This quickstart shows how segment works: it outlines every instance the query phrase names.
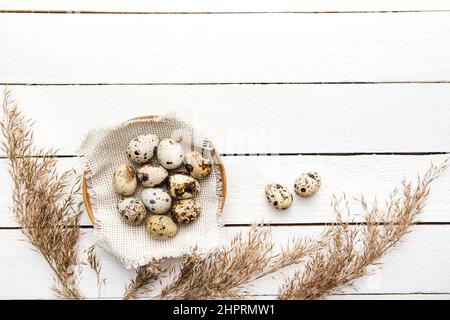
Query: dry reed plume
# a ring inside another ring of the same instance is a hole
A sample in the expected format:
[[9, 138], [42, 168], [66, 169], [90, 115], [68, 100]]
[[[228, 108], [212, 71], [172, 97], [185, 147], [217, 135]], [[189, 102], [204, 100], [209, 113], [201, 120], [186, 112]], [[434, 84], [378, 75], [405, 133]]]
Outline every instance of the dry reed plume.
[[101, 276], [102, 267], [95, 253], [95, 245], [90, 246], [86, 251], [86, 257], [87, 263], [89, 266], [94, 272], [96, 276], [97, 284], [97, 292], [98, 290], [97, 298], [100, 299], [101, 297], [102, 291], [105, 285], [106, 281], [106, 279]]
[[270, 230], [261, 226], [255, 226], [245, 233], [241, 233], [234, 237], [229, 246], [218, 249], [203, 257], [194, 252], [182, 259], [180, 269], [176, 277], [161, 290], [161, 298], [168, 297], [175, 299], [199, 299], [222, 298], [240, 299], [245, 297], [248, 293], [246, 285], [257, 279], [279, 270], [289, 265], [300, 263], [306, 256], [323, 247], [324, 242], [307, 239], [295, 239], [278, 254], [273, 254], [274, 243], [271, 238]]
[[160, 263], [156, 260], [154, 260], [149, 263], [134, 270], [136, 273], [134, 277], [126, 288], [123, 299], [127, 300], [136, 298], [140, 295], [148, 293], [152, 289], [152, 285], [160, 276], [162, 272], [165, 272], [161, 268]]
[[55, 278], [55, 284], [53, 288], [56, 295], [63, 298], [79, 299], [83, 297], [78, 288], [79, 268], [79, 261], [77, 253], [77, 243], [80, 233], [79, 223], [80, 209], [76, 204], [75, 198], [79, 190], [79, 178], [71, 171], [67, 171], [61, 174], [56, 174], [56, 160], [54, 151], [36, 148], [33, 141], [32, 125], [17, 108], [17, 104], [11, 100], [9, 91], [5, 88], [3, 104], [3, 118], [0, 123], [1, 130], [5, 140], [2, 144], [2, 150], [6, 153], [10, 165], [9, 170], [13, 184], [12, 206], [11, 210], [26, 237], [36, 250], [40, 252], [52, 270]]
[[416, 221], [417, 216], [422, 210], [430, 191], [430, 184], [441, 175], [448, 165], [448, 159], [439, 166], [431, 165], [430, 169], [421, 177], [419, 176], [416, 184], [409, 182], [403, 181], [401, 189], [395, 188], [385, 206], [381, 208], [376, 201], [370, 209], [363, 197], [359, 201], [365, 213], [364, 222], [355, 226], [342, 222], [341, 217], [344, 211], [348, 211], [349, 207], [346, 199], [334, 199], [333, 208], [337, 216], [337, 222], [328, 229], [328, 233], [331, 237], [328, 246], [314, 254], [304, 267], [303, 272], [299, 271], [285, 281], [280, 288], [279, 299], [318, 299], [334, 293], [338, 293], [344, 286], [352, 286], [354, 280], [370, 273], [371, 267], [379, 264], [379, 259], [391, 248], [395, 247], [401, 240], [402, 236], [409, 232], [412, 226]]

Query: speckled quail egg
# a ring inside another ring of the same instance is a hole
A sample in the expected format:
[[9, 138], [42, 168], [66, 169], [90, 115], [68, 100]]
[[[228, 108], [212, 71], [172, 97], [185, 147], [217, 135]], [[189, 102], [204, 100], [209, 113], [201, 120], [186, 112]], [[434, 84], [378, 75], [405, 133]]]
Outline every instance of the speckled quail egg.
[[148, 188], [143, 190], [141, 194], [141, 198], [144, 204], [152, 214], [162, 214], [166, 213], [171, 209], [172, 199], [168, 192], [160, 188]]
[[166, 138], [161, 140], [157, 148], [157, 157], [160, 164], [165, 168], [169, 170], [176, 169], [181, 165], [183, 161], [184, 155], [181, 144], [174, 140], [175, 139]]
[[158, 164], [153, 163], [149, 163], [144, 165], [137, 170], [137, 177], [143, 186], [147, 188], [156, 186], [160, 184], [167, 178], [168, 174], [167, 170], [165, 168]]
[[162, 240], [171, 238], [175, 236], [177, 232], [177, 226], [175, 222], [169, 217], [164, 215], [152, 215], [147, 219], [146, 228], [147, 233], [151, 236], [157, 239], [161, 239]]
[[118, 167], [114, 173], [113, 178], [113, 182], [112, 180], [114, 190], [119, 194], [125, 196], [129, 196], [133, 194], [136, 190], [137, 186], [137, 180], [134, 169], [130, 165], [125, 164]]
[[283, 210], [287, 209], [291, 206], [293, 201], [293, 197], [291, 193], [287, 188], [282, 186], [279, 184], [271, 183], [266, 186], [265, 190], [265, 194], [268, 201], [275, 209], [279, 210]]
[[178, 200], [172, 207], [172, 217], [175, 222], [188, 224], [197, 219], [201, 211], [200, 207], [194, 199], [186, 199], [182, 200]]
[[146, 135], [141, 135], [131, 140], [128, 145], [126, 152], [129, 160], [135, 163], [140, 164], [150, 161], [153, 156], [155, 148], [156, 148], [159, 142], [159, 138], [153, 134], [148, 134]]
[[319, 189], [321, 185], [321, 179], [318, 173], [314, 172], [309, 172], [301, 175], [297, 178], [294, 185], [294, 189], [297, 194], [302, 197], [310, 197], [314, 195]]
[[212, 168], [212, 161], [208, 158], [196, 151], [191, 151], [186, 154], [184, 159], [186, 169], [189, 174], [193, 177], [197, 179], [201, 179], [207, 176], [211, 172]]
[[118, 210], [120, 214], [128, 224], [133, 225], [139, 225], [144, 222], [147, 215], [147, 211], [145, 205], [141, 200], [130, 197], [122, 199], [118, 203]]
[[169, 192], [171, 196], [177, 199], [189, 199], [194, 197], [200, 190], [200, 183], [188, 174], [184, 172], [177, 172], [169, 175], [167, 187]]

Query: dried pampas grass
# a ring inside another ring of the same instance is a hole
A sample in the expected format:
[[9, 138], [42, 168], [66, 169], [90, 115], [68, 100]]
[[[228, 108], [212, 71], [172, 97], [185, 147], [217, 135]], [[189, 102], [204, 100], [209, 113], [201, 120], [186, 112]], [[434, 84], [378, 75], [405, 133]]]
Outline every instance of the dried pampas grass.
[[375, 202], [370, 208], [363, 197], [359, 201], [365, 213], [364, 222], [353, 226], [342, 221], [341, 217], [344, 211], [349, 211], [349, 207], [345, 198], [333, 200], [333, 207], [337, 217], [337, 222], [328, 229], [328, 235], [331, 236], [328, 246], [314, 254], [304, 267], [304, 271], [298, 271], [281, 285], [279, 299], [319, 299], [331, 294], [337, 293], [345, 286], [352, 286], [354, 280], [370, 273], [372, 267], [377, 265], [381, 257], [390, 249], [396, 246], [404, 235], [410, 231], [411, 227], [416, 221], [417, 216], [423, 210], [425, 202], [429, 194], [431, 183], [441, 175], [448, 165], [448, 160], [438, 166], [431, 165], [430, 169], [421, 177], [419, 176], [416, 184], [409, 182], [403, 181], [401, 189], [394, 189], [385, 207], [381, 207]]
[[95, 245], [90, 246], [85, 252], [86, 256], [86, 263], [95, 274], [96, 275], [97, 289], [98, 295], [97, 293], [97, 298], [100, 299], [102, 294], [102, 291], [104, 287], [106, 282], [106, 278], [103, 278], [101, 274], [102, 272], [102, 267], [100, 261], [99, 261], [95, 252]]
[[2, 144], [2, 150], [6, 153], [10, 166], [9, 170], [13, 184], [12, 206], [11, 210], [23, 232], [35, 249], [40, 252], [52, 270], [55, 280], [54, 292], [58, 297], [74, 299], [81, 299], [83, 295], [78, 288], [79, 270], [79, 259], [77, 253], [77, 244], [80, 233], [79, 222], [81, 210], [76, 204], [75, 198], [79, 191], [79, 178], [71, 171], [67, 171], [61, 174], [56, 174], [56, 160], [54, 151], [37, 148], [34, 144], [30, 121], [25, 118], [11, 99], [9, 91], [5, 89], [3, 104], [3, 118], [0, 123], [0, 127], [5, 140]]
[[148, 293], [152, 289], [152, 285], [155, 281], [159, 279], [160, 275], [165, 271], [161, 267], [160, 262], [154, 259], [149, 263], [136, 269], [135, 270], [135, 275], [126, 288], [123, 298], [124, 300], [128, 300], [136, 298], [141, 295]]
[[202, 257], [194, 252], [182, 259], [180, 269], [176, 277], [162, 289], [160, 296], [164, 298], [181, 299], [204, 299], [219, 298], [240, 299], [244, 298], [249, 294], [247, 286], [250, 282], [293, 264], [300, 263], [306, 256], [326, 245], [321, 241], [313, 241], [309, 239], [293, 239], [286, 248], [282, 249], [280, 254], [273, 254], [274, 244], [272, 240], [270, 230], [262, 226], [254, 226], [246, 233], [241, 233], [234, 237], [229, 246], [224, 247]]

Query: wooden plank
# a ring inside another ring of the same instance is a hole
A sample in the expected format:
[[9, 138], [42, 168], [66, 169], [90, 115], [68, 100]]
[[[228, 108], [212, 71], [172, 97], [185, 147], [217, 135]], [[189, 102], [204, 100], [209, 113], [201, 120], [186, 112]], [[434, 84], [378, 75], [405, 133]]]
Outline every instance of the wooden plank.
[[[188, 119], [206, 132], [221, 153], [326, 153], [381, 152], [423, 152], [450, 151], [450, 88], [450, 84], [378, 84], [374, 85], [268, 85], [192, 86], [11, 86], [12, 94], [26, 115], [36, 120], [35, 133], [36, 140], [43, 146], [52, 146], [58, 149], [60, 154], [71, 155], [76, 154], [83, 136], [93, 128], [106, 127], [136, 116], [152, 114], [178, 113], [180, 117]], [[2, 97], [4, 87], [0, 87], [0, 97]]]
[[182, 12], [261, 12], [286, 11], [319, 12], [337, 11], [341, 12], [354, 11], [381, 11], [412, 10], [445, 10], [450, 8], [448, 2], [444, 0], [413, 0], [409, 1], [389, 0], [364, 1], [354, 0], [336, 0], [332, 1], [326, 0], [305, 1], [305, 0], [292, 1], [286, 0], [248, 0], [244, 2], [236, 0], [231, 0], [218, 2], [205, 0], [173, 0], [169, 1], [165, 0], [154, 0], [150, 2], [144, 2], [135, 0], [121, 1], [116, 1], [106, 4], [102, 1], [73, 0], [65, 1], [50, 0], [28, 1], [19, 1], [15, 0], [11, 1], [0, 0], [0, 10], [23, 10], [66, 11], [77, 12], [82, 11], [105, 12]]
[[[393, 295], [403, 294], [414, 295], [418, 293], [426, 294], [438, 293], [444, 297], [450, 295], [450, 276], [448, 269], [450, 258], [448, 247], [450, 240], [450, 226], [417, 226], [399, 247], [389, 253], [382, 259], [383, 265], [382, 269], [376, 270], [372, 276], [361, 279], [356, 283], [357, 291], [346, 289], [344, 294], [353, 294], [352, 298], [358, 297], [369, 294], [384, 295], [389, 298]], [[52, 283], [51, 274], [39, 254], [31, 250], [18, 230], [0, 230], [0, 237], [0, 298], [37, 298], [44, 299], [53, 298], [49, 288]], [[130, 275], [130, 271], [124, 269], [116, 259], [100, 248], [98, 254], [102, 264], [103, 274], [108, 278], [103, 297], [116, 298], [121, 296], [126, 282]], [[273, 236], [279, 244], [291, 237], [301, 235], [318, 235], [323, 227], [273, 227]], [[282, 277], [278, 275], [274, 278], [268, 277], [254, 282], [253, 295], [270, 295], [275, 296]], [[97, 297], [94, 275], [88, 270], [83, 273], [82, 289], [89, 298]], [[81, 248], [85, 248], [94, 243], [94, 237], [91, 230], [85, 230], [82, 240]], [[226, 238], [229, 238], [243, 228], [226, 228]], [[284, 271], [290, 275], [292, 268]]]
[[[393, 188], [400, 185], [402, 178], [415, 179], [417, 173], [422, 173], [426, 171], [432, 161], [439, 163], [448, 156], [283, 156], [281, 157], [224, 157], [224, 163], [227, 171], [228, 183], [228, 195], [222, 219], [224, 224], [228, 225], [241, 224], [248, 224], [262, 221], [273, 224], [305, 224], [324, 223], [333, 221], [335, 217], [330, 208], [330, 202], [333, 194], [341, 195], [344, 191], [349, 199], [365, 194], [370, 202], [376, 195], [382, 204]], [[322, 175], [323, 183], [319, 193], [311, 199], [301, 199], [294, 194], [294, 204], [290, 209], [281, 213], [276, 212], [267, 204], [264, 194], [264, 188], [267, 183], [278, 182], [292, 189], [293, 184], [296, 176], [303, 172], [316, 170]], [[422, 222], [439, 222], [446, 223], [450, 222], [450, 199], [447, 194], [450, 187], [450, 172], [447, 172], [433, 184], [431, 194], [424, 211], [420, 218]], [[9, 178], [5, 169], [5, 160], [1, 160], [0, 181], [6, 181], [6, 187], [0, 189], [0, 227], [18, 227], [8, 210], [10, 202]], [[65, 170], [75, 168], [81, 172], [77, 159], [60, 159], [60, 167]], [[360, 221], [361, 210], [356, 203], [352, 202], [353, 214], [351, 220]], [[82, 224], [91, 225], [87, 217], [83, 216]]]
[[315, 15], [307, 14], [276, 14], [264, 15], [246, 14], [232, 15], [99, 15], [17, 14], [5, 13], [0, 15], [0, 53], [0, 83], [129, 83], [205, 83], [304, 82], [373, 82], [408, 81], [449, 81], [450, 63], [450, 12], [432, 12], [428, 13], [383, 14], [376, 13]]

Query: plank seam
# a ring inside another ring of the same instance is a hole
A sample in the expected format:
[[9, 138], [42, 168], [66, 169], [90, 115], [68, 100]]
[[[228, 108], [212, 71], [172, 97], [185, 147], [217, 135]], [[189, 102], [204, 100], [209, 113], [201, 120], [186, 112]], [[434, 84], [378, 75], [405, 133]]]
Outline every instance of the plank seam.
[[[377, 296], [388, 295], [400, 295], [398, 296], [405, 295], [446, 295], [450, 294], [450, 292], [385, 292], [367, 293], [369, 292], [363, 293], [357, 293], [359, 292], [352, 293], [348, 292], [350, 293], [338, 293], [331, 295], [334, 296], [369, 296], [373, 295]], [[252, 296], [273, 296], [276, 294], [252, 294]]]
[[[419, 156], [442, 155], [450, 155], [450, 151], [438, 151], [416, 152], [410, 151], [412, 152], [309, 152], [287, 153], [221, 153], [220, 156], [223, 157], [265, 157], [288, 156], [333, 156], [338, 157], [342, 156], [346, 157], [357, 156]], [[63, 155], [55, 155], [56, 158], [72, 158], [83, 157], [83, 155]], [[0, 160], [7, 159], [8, 156], [0, 155]], [[42, 158], [42, 156], [33, 156], [33, 158]]]
[[[287, 223], [286, 224], [280, 223], [263, 223], [262, 226], [267, 227], [324, 227], [329, 226], [332, 222], [328, 222], [308, 223], [310, 222], [303, 223]], [[450, 221], [448, 222], [417, 222], [412, 225], [417, 226], [435, 226], [433, 225], [445, 226], [450, 225]], [[251, 227], [255, 224], [247, 223], [228, 223], [223, 225], [224, 228]], [[0, 227], [0, 230], [21, 230], [23, 227]], [[364, 222], [351, 222], [347, 224], [352, 226], [363, 225], [367, 224]], [[80, 229], [93, 229], [93, 225], [80, 225]], [[380, 225], [384, 225], [386, 223], [380, 223]]]
[[376, 293], [343, 293], [337, 294], [335, 295], [343, 296], [347, 296], [360, 295], [364, 296], [377, 295], [445, 295], [450, 294], [450, 292], [391, 292], [393, 293], [385, 292], [378, 292]]
[[352, 10], [344, 11], [334, 10], [312, 11], [299, 11], [295, 10], [281, 11], [108, 11], [76, 10], [17, 10], [9, 9], [7, 10], [0, 10], [0, 13], [11, 14], [101, 14], [124, 15], [215, 15], [256, 14], [260, 15], [273, 14], [375, 14], [406, 13], [435, 13], [450, 12], [450, 9], [433, 9], [411, 10]]
[[94, 83], [36, 83], [14, 82], [0, 82], [0, 86], [215, 86], [238, 85], [374, 85], [397, 84], [450, 84], [450, 80], [399, 80], [397, 81], [289, 81], [285, 82], [281, 81], [269, 82], [165, 82], [135, 83], [131, 82], [127, 83], [114, 82]]
[[450, 151], [432, 151], [428, 152], [336, 152], [310, 152], [288, 153], [225, 153], [220, 156], [227, 157], [235, 157], [239, 156], [250, 157], [257, 156], [255, 157], [264, 156], [319, 156], [364, 156], [368, 155], [383, 156], [389, 155], [408, 156], [436, 155], [443, 155], [450, 154]]
[[[331, 295], [331, 297], [344, 296], [396, 296], [421, 295], [425, 296], [450, 295], [450, 292], [414, 292], [410, 293], [406, 292], [387, 292], [379, 293], [381, 292], [373, 293], [364, 293], [357, 292], [353, 293], [338, 293]], [[275, 293], [272, 294], [250, 294], [249, 297], [270, 297], [273, 299], [266, 299], [268, 300], [272, 300], [278, 295]], [[103, 296], [99, 299], [101, 300], [116, 299], [123, 299], [123, 296]], [[142, 300], [147, 300], [151, 297], [141, 297], [136, 299], [137, 301]], [[99, 300], [93, 297], [91, 298], [86, 298], [86, 300]], [[46, 300], [54, 300], [52, 299], [43, 299]]]
[[[364, 293], [358, 292], [354, 293], [336, 293], [330, 296], [332, 297], [341, 296], [383, 296], [387, 295], [396, 296], [419, 295], [427, 295], [431, 296], [440, 295], [450, 295], [450, 292], [410, 292], [412, 293], [406, 292], [378, 292], [374, 293], [362, 292]], [[271, 294], [250, 294], [249, 297], [275, 297], [278, 295], [275, 293]], [[121, 299], [124, 297], [118, 296], [103, 296], [100, 300], [107, 299]], [[136, 300], [145, 300], [150, 299], [145, 297], [141, 297]], [[86, 300], [98, 300], [95, 298], [89, 298]]]
[[[332, 223], [322, 222], [312, 223], [308, 222], [302, 223], [303, 222], [300, 222], [296, 223], [265, 223], [261, 224], [264, 226], [271, 227], [288, 227], [303, 226], [307, 227], [312, 226], [328, 226]], [[448, 222], [431, 222], [433, 221], [428, 222], [424, 221], [422, 222], [418, 221], [420, 222], [413, 223], [413, 225], [423, 225], [427, 226], [438, 225], [450, 225], [450, 221]], [[251, 227], [252, 225], [253, 224], [249, 224], [241, 223], [243, 224], [233, 223], [228, 223], [223, 226], [226, 227]], [[363, 225], [367, 225], [367, 223], [363, 222], [349, 222], [348, 225], [352, 226]], [[380, 223], [380, 225], [384, 225], [387, 223]]]

